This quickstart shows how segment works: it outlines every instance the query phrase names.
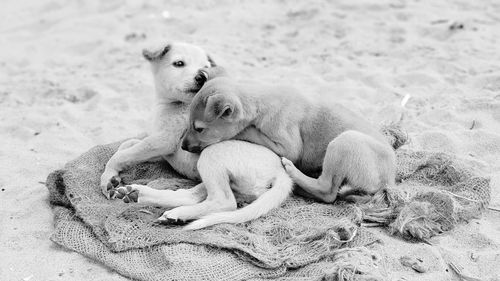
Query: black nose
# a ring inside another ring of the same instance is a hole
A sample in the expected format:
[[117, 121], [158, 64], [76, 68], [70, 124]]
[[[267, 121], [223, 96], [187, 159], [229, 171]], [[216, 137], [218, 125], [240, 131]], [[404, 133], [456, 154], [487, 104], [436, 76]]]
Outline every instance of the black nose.
[[194, 77], [195, 82], [199, 85], [203, 85], [207, 80], [208, 77], [207, 76], [206, 72], [200, 70], [199, 72], [198, 70], [198, 74]]
[[188, 148], [188, 151], [192, 153], [201, 153], [202, 150], [200, 146], [192, 146]]
[[188, 141], [185, 139], [184, 139], [182, 143], [181, 148], [186, 151], [190, 151], [188, 149], [189, 145]]
[[201, 146], [194, 145], [190, 145], [189, 141], [186, 139], [185, 138], [182, 142], [181, 147], [184, 150], [193, 153], [200, 153], [202, 150]]

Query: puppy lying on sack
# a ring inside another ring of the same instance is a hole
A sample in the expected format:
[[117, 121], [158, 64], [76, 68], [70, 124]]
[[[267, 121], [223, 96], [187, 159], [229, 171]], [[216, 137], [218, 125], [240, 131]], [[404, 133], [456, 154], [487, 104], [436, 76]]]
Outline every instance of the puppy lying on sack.
[[[323, 101], [311, 102], [293, 88], [277, 85], [250, 84], [238, 83], [228, 78], [220, 67], [206, 68], [200, 72], [206, 76], [207, 81], [190, 104], [189, 129], [183, 140], [182, 148], [192, 152], [198, 152], [210, 145], [233, 138], [265, 146], [280, 156], [287, 172], [306, 194], [321, 201], [332, 202], [336, 200], [340, 187], [346, 191], [342, 194], [349, 200], [356, 201], [366, 200], [367, 195], [372, 195], [382, 188], [395, 184], [395, 153], [385, 137], [368, 121], [340, 104], [327, 104]], [[319, 174], [318, 178], [310, 177]]]

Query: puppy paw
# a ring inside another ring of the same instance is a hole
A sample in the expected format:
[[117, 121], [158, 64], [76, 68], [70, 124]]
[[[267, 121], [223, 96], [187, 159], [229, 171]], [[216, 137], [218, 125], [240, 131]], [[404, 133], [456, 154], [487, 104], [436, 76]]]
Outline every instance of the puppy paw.
[[288, 175], [294, 179], [297, 177], [300, 172], [290, 160], [284, 157], [282, 157], [281, 160], [284, 168]]
[[176, 210], [178, 208], [176, 208], [169, 211], [164, 212], [162, 216], [157, 219], [157, 222], [163, 224], [180, 225], [184, 225], [188, 222], [186, 220], [180, 217], [180, 213]]
[[128, 185], [126, 186], [121, 186], [110, 192], [114, 192], [113, 195], [114, 197], [122, 200], [123, 202], [128, 203], [133, 202], [137, 203], [138, 202], [139, 194], [139, 190], [133, 188], [133, 186]]
[[294, 172], [295, 169], [296, 171], [296, 168], [292, 162], [288, 159], [284, 157], [281, 158], [282, 164], [287, 172], [288, 173]]
[[121, 178], [117, 175], [108, 175], [104, 174], [101, 178], [101, 190], [104, 195], [109, 199], [112, 199], [115, 192], [115, 190], [121, 183]]

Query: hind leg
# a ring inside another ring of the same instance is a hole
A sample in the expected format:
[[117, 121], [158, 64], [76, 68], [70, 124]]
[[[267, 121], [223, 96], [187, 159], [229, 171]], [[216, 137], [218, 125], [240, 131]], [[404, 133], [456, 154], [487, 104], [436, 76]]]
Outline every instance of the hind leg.
[[[308, 176], [304, 174], [294, 166], [292, 162], [286, 158], [282, 158], [282, 162], [287, 172], [296, 184], [304, 190], [307, 194], [316, 199], [322, 201], [327, 202], [331, 202], [335, 201], [339, 188], [342, 182], [343, 177], [339, 175], [334, 175], [335, 170], [331, 169], [325, 169], [326, 166], [324, 162], [323, 167], [323, 172], [320, 177], [316, 179]], [[331, 163], [327, 166], [334, 166], [339, 163]], [[334, 178], [338, 180], [334, 182]], [[327, 152], [328, 155], [328, 149]]]
[[121, 199], [126, 203], [132, 202], [149, 205], [164, 207], [175, 207], [187, 205], [193, 205], [203, 201], [206, 197], [206, 190], [204, 184], [202, 183], [189, 189], [167, 190], [157, 190], [145, 185], [133, 184], [125, 186], [120, 186], [114, 193], [114, 197]]
[[210, 213], [217, 212], [227, 211], [231, 211], [236, 209], [236, 201], [230, 189], [228, 184], [229, 191], [228, 195], [231, 195], [228, 197], [223, 196], [225, 195], [219, 194], [209, 193], [206, 200], [198, 204], [192, 205], [181, 206], [165, 212], [158, 220], [161, 221], [185, 221], [197, 219]]
[[287, 172], [299, 186], [316, 198], [325, 202], [333, 202], [337, 197], [338, 192], [341, 185], [347, 183], [357, 189], [372, 195], [383, 186], [394, 183], [395, 171], [395, 158], [393, 150], [388, 144], [383, 143], [368, 135], [355, 131], [346, 131], [329, 143], [323, 162], [323, 171], [319, 178], [315, 179], [307, 176], [302, 173], [287, 159], [283, 159], [283, 163]]
[[[302, 193], [306, 193], [313, 196], [314, 198], [319, 199], [323, 198], [325, 195], [323, 190], [327, 190], [326, 186], [330, 184], [327, 182], [322, 182], [325, 177], [321, 177], [317, 179], [308, 176], [304, 174], [298, 169], [294, 165], [291, 161], [286, 158], [282, 157], [282, 163], [286, 171], [293, 180], [295, 184], [302, 188]], [[306, 194], [301, 194], [305, 196]]]
[[188, 206], [181, 206], [165, 212], [158, 220], [161, 221], [184, 221], [197, 219], [212, 212], [231, 211], [236, 209], [236, 201], [230, 185], [230, 180], [228, 175], [224, 166], [213, 163], [207, 164], [202, 162], [198, 162], [198, 169], [207, 193], [206, 200], [200, 203]]

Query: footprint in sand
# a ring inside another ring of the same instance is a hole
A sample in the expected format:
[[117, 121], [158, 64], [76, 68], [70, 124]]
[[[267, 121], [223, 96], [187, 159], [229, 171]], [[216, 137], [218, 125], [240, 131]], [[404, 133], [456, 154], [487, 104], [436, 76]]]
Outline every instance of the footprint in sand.
[[422, 149], [432, 151], [443, 152], [453, 154], [457, 153], [457, 147], [455, 141], [456, 137], [451, 137], [443, 132], [433, 131], [431, 132], [426, 132], [419, 135], [416, 139], [422, 148]]
[[[460, 109], [466, 112], [483, 113], [487, 113], [487, 112], [491, 113], [492, 118], [497, 122], [500, 122], [500, 95], [497, 100], [489, 98], [480, 98], [468, 99], [463, 101]], [[493, 126], [495, 124], [490, 124]]]
[[286, 15], [289, 19], [294, 20], [310, 20], [316, 16], [319, 12], [317, 9], [304, 9], [300, 10], [295, 10], [289, 11]]
[[390, 31], [390, 39], [391, 43], [400, 44], [405, 42], [406, 41], [405, 37], [406, 33], [406, 30], [402, 28], [392, 28]]
[[398, 85], [401, 87], [408, 87], [415, 86], [419, 87], [424, 86], [430, 86], [434, 84], [441, 82], [436, 78], [424, 73], [414, 72], [413, 73], [409, 73], [395, 77], [393, 85]]
[[78, 55], [85, 56], [93, 52], [93, 51], [104, 44], [101, 40], [95, 40], [97, 41], [84, 42], [73, 45], [72, 45], [68, 48], [70, 52]]
[[478, 157], [487, 162], [491, 163], [500, 157], [500, 137], [499, 135], [482, 130], [472, 130], [464, 132], [462, 139], [467, 140], [468, 150], [471, 155]]
[[500, 92], [500, 75], [492, 75], [490, 76], [484, 76], [480, 78], [474, 83], [476, 87], [480, 88], [494, 92]]

